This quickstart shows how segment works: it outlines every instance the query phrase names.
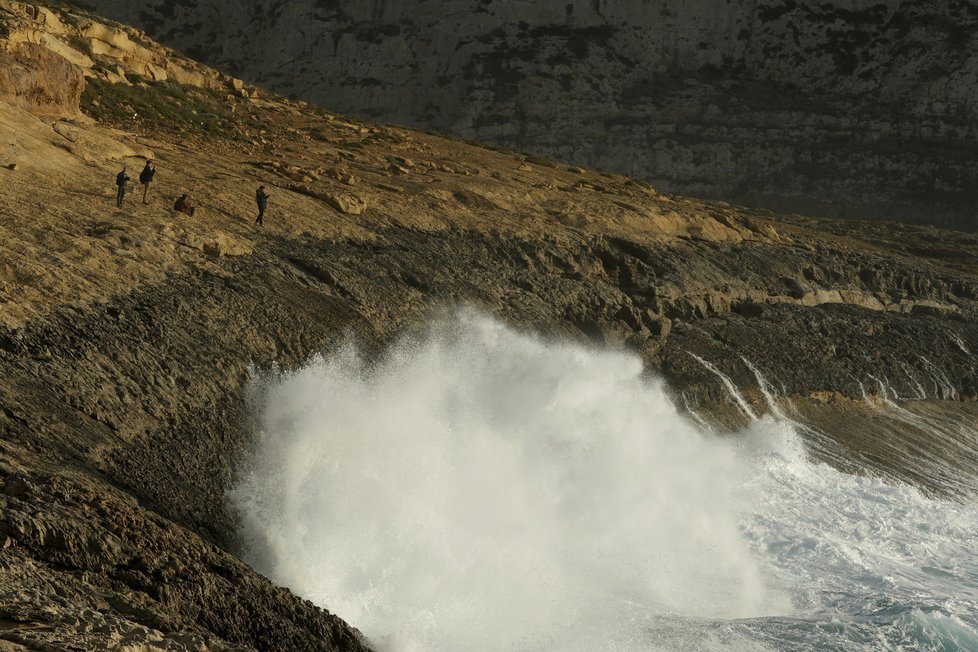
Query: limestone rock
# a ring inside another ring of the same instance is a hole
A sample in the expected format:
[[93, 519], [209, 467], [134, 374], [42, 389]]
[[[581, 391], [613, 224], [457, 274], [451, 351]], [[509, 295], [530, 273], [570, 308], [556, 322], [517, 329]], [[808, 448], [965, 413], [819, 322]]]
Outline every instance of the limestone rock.
[[200, 72], [187, 69], [178, 62], [168, 59], [165, 64], [167, 76], [174, 81], [181, 84], [200, 87], [209, 87], [207, 76]]
[[48, 62], [53, 54], [59, 56], [81, 71], [84, 76], [99, 77], [115, 83], [127, 83], [126, 74], [154, 81], [174, 80], [178, 83], [208, 88], [230, 87], [245, 95], [255, 95], [246, 88], [236, 89], [235, 82], [242, 87], [244, 82], [224, 76], [147, 40], [145, 34], [135, 29], [98, 20], [63, 7], [57, 9], [42, 7], [30, 3], [0, 0], [0, 17], [5, 29], [5, 42], [0, 54], [4, 60], [6, 89], [0, 86], [0, 93], [10, 92], [10, 78], [24, 77], [18, 66], [22, 67], [26, 61], [16, 61], [17, 55], [26, 53], [27, 63], [37, 63], [31, 69], [38, 69], [50, 79], [43, 87], [48, 96], [43, 103], [32, 100], [34, 104], [44, 104], [36, 110], [63, 116], [70, 113], [57, 109], [59, 89], [65, 86], [64, 81], [55, 79]]
[[366, 211], [367, 207], [366, 202], [362, 199], [354, 195], [347, 193], [327, 193], [322, 195], [322, 199], [329, 205], [339, 212], [355, 215], [361, 215]]
[[42, 46], [33, 44], [22, 44], [10, 52], [0, 52], [0, 98], [32, 112], [48, 115], [73, 116], [78, 114], [81, 95], [85, 84], [84, 78], [80, 70], [63, 57]]
[[359, 180], [357, 177], [348, 171], [336, 168], [330, 168], [323, 170], [322, 175], [329, 178], [337, 180], [346, 185], [352, 186], [356, 185]]
[[104, 131], [77, 121], [60, 120], [51, 126], [52, 131], [60, 137], [60, 143], [62, 147], [76, 156], [88, 162], [99, 162], [108, 159], [117, 159], [136, 158], [145, 159], [154, 157], [152, 150], [143, 146], [136, 144], [131, 145], [121, 141]]
[[139, 44], [133, 42], [125, 30], [107, 25], [93, 20], [81, 20], [77, 25], [79, 33], [84, 37], [90, 39], [94, 51], [98, 54], [109, 54], [118, 59], [132, 58], [143, 61], [152, 61], [155, 55], [153, 51]]
[[220, 242], [221, 241], [215, 240], [204, 242], [202, 249], [204, 253], [209, 256], [217, 258], [222, 256], [224, 252]]

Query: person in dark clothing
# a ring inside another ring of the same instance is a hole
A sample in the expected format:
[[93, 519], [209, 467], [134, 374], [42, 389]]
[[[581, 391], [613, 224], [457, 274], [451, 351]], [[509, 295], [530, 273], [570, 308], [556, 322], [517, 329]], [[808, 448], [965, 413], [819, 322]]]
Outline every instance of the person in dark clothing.
[[117, 194], [117, 207], [122, 207], [125, 194], [130, 177], [126, 174], [127, 170], [127, 166], [123, 166], [122, 170], [117, 174], [116, 183], [118, 189]]
[[151, 160], [147, 159], [144, 167], [139, 176], [139, 182], [143, 185], [144, 189], [143, 203], [146, 204], [149, 190], [154, 180], [156, 169]]
[[259, 212], [255, 222], [256, 225], [263, 226], [263, 216], [267, 206], [267, 202], [269, 195], [265, 191], [265, 186], [260, 186], [256, 192], [256, 201]]
[[177, 199], [174, 205], [174, 210], [185, 214], [192, 217], [195, 213], [195, 208], [192, 204], [187, 195], [184, 194]]

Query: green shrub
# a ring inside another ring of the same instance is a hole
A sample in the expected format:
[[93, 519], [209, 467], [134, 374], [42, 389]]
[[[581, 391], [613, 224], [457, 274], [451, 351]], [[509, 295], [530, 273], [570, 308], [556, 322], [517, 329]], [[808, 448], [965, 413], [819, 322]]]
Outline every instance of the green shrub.
[[526, 157], [526, 162], [532, 164], [540, 166], [555, 168], [557, 167], [557, 163], [549, 158], [537, 155], [529, 154]]
[[89, 79], [82, 97], [82, 108], [84, 112], [97, 120], [118, 126], [135, 127], [145, 131], [157, 130], [197, 133], [232, 139], [241, 137], [238, 125], [223, 94], [167, 81], [147, 81], [137, 75], [126, 75], [132, 81], [145, 82], [141, 85], [114, 84], [97, 78]]
[[68, 45], [74, 49], [88, 56], [92, 56], [91, 42], [87, 39], [78, 34], [72, 34], [66, 38]]

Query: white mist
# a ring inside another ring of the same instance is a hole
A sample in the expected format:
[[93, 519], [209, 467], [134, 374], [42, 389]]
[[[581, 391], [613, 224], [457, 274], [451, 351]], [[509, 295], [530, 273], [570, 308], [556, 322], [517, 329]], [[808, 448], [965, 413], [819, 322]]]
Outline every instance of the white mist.
[[252, 562], [275, 579], [356, 624], [383, 647], [394, 650], [448, 650], [567, 649], [568, 639], [612, 642], [637, 636], [648, 614], [668, 612], [709, 617], [749, 617], [780, 608], [765, 591], [760, 573], [737, 527], [738, 489], [744, 468], [730, 446], [703, 436], [670, 403], [660, 383], [643, 378], [640, 360], [623, 354], [591, 351], [569, 344], [556, 345], [518, 334], [488, 319], [468, 314], [453, 326], [442, 324], [422, 340], [402, 341], [379, 363], [367, 368], [351, 347], [263, 387], [259, 443], [233, 499], [243, 515], [243, 532], [252, 537]]
[[[248, 561], [274, 579], [356, 625], [383, 652], [541, 650], [699, 650], [822, 649], [840, 644], [846, 649], [902, 649], [910, 630], [945, 640], [943, 617], [971, 637], [975, 627], [968, 616], [977, 596], [954, 608], [955, 598], [978, 577], [972, 562], [935, 580], [917, 570], [923, 563], [948, 568], [941, 560], [975, 554], [976, 509], [929, 501], [914, 490], [848, 476], [806, 461], [792, 423], [764, 418], [739, 436], [720, 439], [704, 433], [676, 412], [660, 381], [644, 377], [638, 358], [524, 336], [481, 316], [465, 313], [416, 339], [404, 339], [373, 365], [365, 365], [351, 344], [293, 374], [267, 376], [254, 387], [259, 434], [231, 500], [239, 515]], [[936, 611], [920, 611], [921, 596], [934, 595]], [[877, 603], [890, 610], [875, 620], [866, 617]]]

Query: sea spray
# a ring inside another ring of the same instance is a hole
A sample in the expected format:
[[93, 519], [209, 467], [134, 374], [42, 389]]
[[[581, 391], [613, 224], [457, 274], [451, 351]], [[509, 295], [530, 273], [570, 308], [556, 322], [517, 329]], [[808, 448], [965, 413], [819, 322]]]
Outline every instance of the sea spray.
[[437, 326], [422, 340], [402, 340], [380, 362], [367, 367], [351, 347], [269, 384], [262, 398], [260, 438], [247, 475], [232, 496], [254, 545], [252, 562], [276, 579], [359, 625], [370, 635], [429, 650], [506, 650], [523, 641], [548, 646], [562, 631], [612, 615], [615, 629], [625, 615], [670, 612], [707, 617], [746, 617], [784, 609], [768, 592], [736, 522], [743, 467], [732, 447], [701, 435], [670, 403], [660, 381], [643, 379], [641, 362], [632, 356], [553, 344], [515, 333], [487, 319], [467, 314], [458, 324]]
[[383, 650], [897, 649], [912, 629], [955, 649], [947, 631], [966, 638], [975, 632], [966, 615], [978, 596], [965, 595], [962, 607], [951, 598], [974, 580], [974, 562], [952, 567], [944, 558], [974, 553], [975, 509], [929, 501], [909, 487], [891, 487], [870, 477], [852, 477], [808, 462], [793, 422], [767, 417], [755, 420], [744, 433], [718, 440], [678, 414], [661, 381], [644, 376], [637, 358], [518, 334], [470, 312], [402, 342], [368, 365], [351, 344], [295, 373], [270, 374], [255, 381], [257, 438], [231, 498], [241, 522], [247, 560], [275, 579], [360, 627]]

